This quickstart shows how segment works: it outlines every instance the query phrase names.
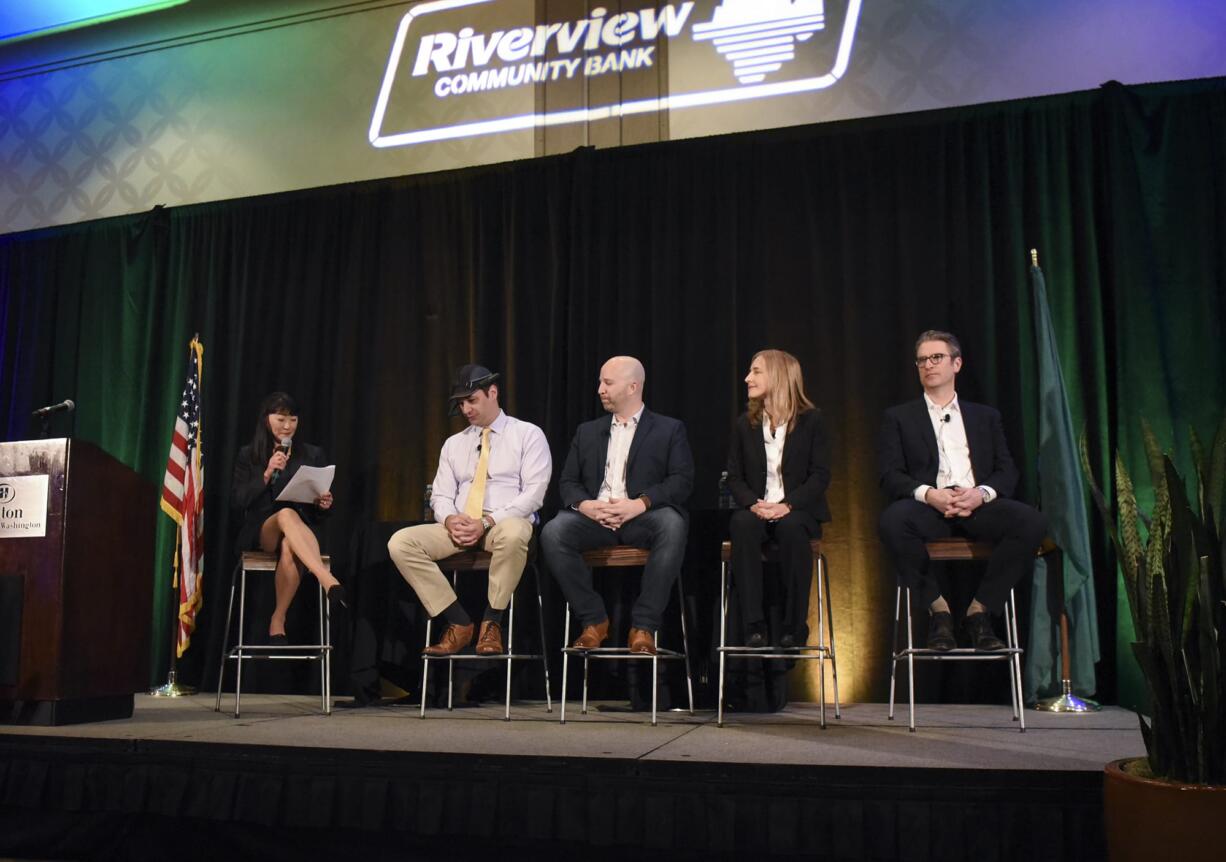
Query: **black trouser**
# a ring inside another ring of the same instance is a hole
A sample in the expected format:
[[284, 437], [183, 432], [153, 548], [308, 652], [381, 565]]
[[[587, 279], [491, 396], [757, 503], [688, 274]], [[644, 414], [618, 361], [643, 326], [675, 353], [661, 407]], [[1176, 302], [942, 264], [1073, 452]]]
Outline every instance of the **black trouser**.
[[794, 511], [773, 523], [759, 518], [746, 508], [733, 513], [730, 522], [730, 534], [732, 542], [732, 578], [746, 627], [761, 625], [764, 621], [762, 543], [773, 539], [779, 547], [780, 583], [784, 591], [785, 605], [782, 623], [785, 633], [801, 633], [807, 621], [812, 564], [809, 540], [821, 537], [821, 525], [809, 512]]
[[931, 506], [914, 500], [899, 500], [888, 506], [880, 517], [879, 534], [893, 560], [900, 584], [913, 590], [926, 608], [941, 595], [939, 584], [929, 571], [925, 542], [957, 535], [996, 544], [975, 596], [977, 600], [995, 614], [1000, 614], [1011, 589], [1025, 575], [1032, 572], [1036, 553], [1047, 532], [1047, 520], [1043, 513], [1015, 500], [998, 498], [975, 510], [969, 517], [948, 519]]

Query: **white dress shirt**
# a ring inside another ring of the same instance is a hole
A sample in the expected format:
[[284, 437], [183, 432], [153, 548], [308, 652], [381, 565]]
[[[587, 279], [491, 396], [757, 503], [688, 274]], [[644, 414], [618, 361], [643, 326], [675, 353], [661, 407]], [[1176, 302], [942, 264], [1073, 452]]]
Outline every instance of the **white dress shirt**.
[[[536, 513], [542, 505], [551, 475], [552, 463], [548, 443], [541, 429], [534, 424], [516, 419], [501, 411], [490, 427], [490, 450], [487, 465], [487, 478], [482, 508], [496, 523], [507, 517], [517, 517], [536, 521]], [[471, 425], [444, 442], [432, 488], [431, 504], [436, 522], [443, 523], [448, 516], [462, 512], [476, 472], [482, 431], [480, 427]]]
[[644, 409], [644, 404], [627, 422], [619, 422], [615, 414], [612, 419], [604, 476], [597, 499], [606, 502], [616, 499], [623, 499], [627, 496], [626, 481], [629, 453], [638, 424]]
[[[947, 488], [953, 486], [964, 488], [976, 487], [974, 474], [964, 422], [956, 394], [950, 402], [944, 406], [938, 405], [925, 392], [924, 399], [937, 441], [939, 461], [935, 488]], [[920, 502], [925, 502], [926, 492], [935, 486], [921, 484], [914, 492], [914, 498]], [[979, 485], [984, 494], [984, 502], [988, 503], [996, 498], [996, 491], [987, 485]]]
[[766, 470], [765, 501], [772, 503], [782, 502], [785, 495], [781, 472], [781, 466], [787, 430], [786, 424], [780, 426], [771, 432], [769, 418], [764, 414], [762, 418], [762, 429], [765, 446], [766, 464]]

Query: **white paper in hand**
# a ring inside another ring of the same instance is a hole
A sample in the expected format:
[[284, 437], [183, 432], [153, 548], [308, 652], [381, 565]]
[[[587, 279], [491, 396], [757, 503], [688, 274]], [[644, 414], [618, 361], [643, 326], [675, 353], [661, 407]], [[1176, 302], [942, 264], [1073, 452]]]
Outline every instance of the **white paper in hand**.
[[280, 502], [293, 502], [313, 504], [321, 495], [329, 491], [335, 474], [335, 464], [322, 468], [303, 465], [295, 473], [276, 499]]

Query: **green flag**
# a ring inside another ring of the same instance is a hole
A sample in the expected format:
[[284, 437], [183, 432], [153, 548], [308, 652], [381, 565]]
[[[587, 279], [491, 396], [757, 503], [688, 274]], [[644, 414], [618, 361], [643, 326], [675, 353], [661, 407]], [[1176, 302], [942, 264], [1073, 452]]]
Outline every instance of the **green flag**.
[[[1049, 536], [1063, 550], [1065, 607], [1069, 622], [1070, 676], [1074, 693], [1085, 697], [1095, 694], [1095, 662], [1100, 658], [1096, 606], [1086, 511], [1086, 495], [1043, 274], [1036, 262], [1031, 268], [1039, 395], [1039, 450], [1038, 467], [1040, 507], [1049, 520]], [[1060, 693], [1061, 675], [1059, 620], [1050, 616], [1046, 598], [1048, 570], [1045, 559], [1037, 561], [1032, 588], [1030, 640], [1026, 657], [1025, 702], [1033, 702], [1045, 696]]]

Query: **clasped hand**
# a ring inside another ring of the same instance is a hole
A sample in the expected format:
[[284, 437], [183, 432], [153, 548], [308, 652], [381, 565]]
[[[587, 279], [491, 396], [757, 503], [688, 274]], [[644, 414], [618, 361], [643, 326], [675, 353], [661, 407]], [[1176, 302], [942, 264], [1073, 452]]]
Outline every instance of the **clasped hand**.
[[485, 533], [485, 527], [480, 519], [475, 519], [463, 513], [459, 513], [448, 516], [443, 523], [453, 543], [458, 547], [471, 547], [477, 544], [483, 537]]
[[925, 495], [925, 502], [940, 512], [949, 519], [969, 516], [984, 503], [983, 494], [978, 488], [967, 488], [955, 487], [942, 489], [932, 488]]
[[791, 508], [788, 504], [780, 502], [774, 503], [760, 499], [750, 507], [750, 511], [763, 520], [773, 522], [781, 519], [791, 512]]
[[614, 530], [620, 529], [624, 524], [646, 511], [646, 504], [640, 499], [636, 498], [630, 499], [623, 498], [606, 501], [594, 500], [584, 501], [577, 506], [580, 513], [609, 529]]

